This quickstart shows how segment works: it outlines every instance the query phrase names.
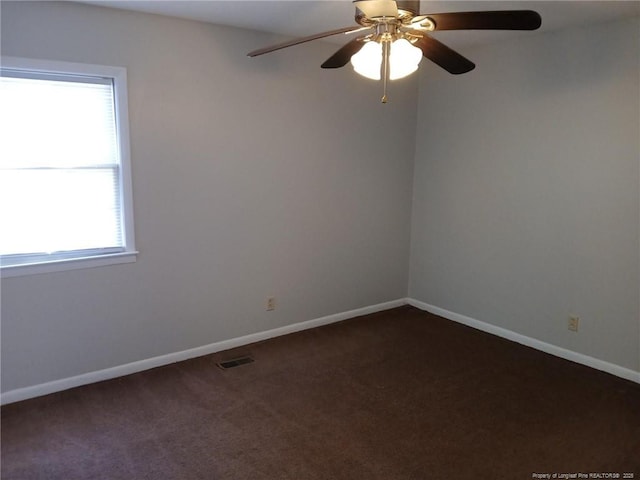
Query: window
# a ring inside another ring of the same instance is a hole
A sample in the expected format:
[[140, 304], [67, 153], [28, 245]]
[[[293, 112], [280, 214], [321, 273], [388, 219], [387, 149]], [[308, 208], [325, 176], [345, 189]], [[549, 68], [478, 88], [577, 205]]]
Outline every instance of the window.
[[0, 249], [2, 277], [96, 266], [135, 261], [127, 121], [126, 72], [125, 68], [31, 60], [2, 57], [0, 80], [0, 207]]

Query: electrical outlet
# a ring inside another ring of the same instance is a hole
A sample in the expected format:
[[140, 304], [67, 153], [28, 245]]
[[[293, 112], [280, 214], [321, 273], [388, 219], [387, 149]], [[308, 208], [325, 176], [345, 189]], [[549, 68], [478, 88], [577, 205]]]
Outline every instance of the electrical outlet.
[[275, 310], [276, 306], [276, 301], [275, 297], [268, 297], [266, 303], [266, 309], [267, 311], [271, 311]]
[[568, 318], [568, 330], [575, 332], [578, 332], [579, 326], [579, 316], [575, 315], [570, 315]]

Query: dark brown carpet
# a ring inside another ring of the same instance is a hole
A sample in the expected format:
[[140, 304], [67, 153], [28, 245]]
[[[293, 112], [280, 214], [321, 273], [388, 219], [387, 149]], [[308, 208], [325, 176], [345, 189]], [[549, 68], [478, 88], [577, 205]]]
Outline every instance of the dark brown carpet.
[[[346, 480], [443, 479], [531, 479], [536, 474], [551, 474], [634, 473], [640, 479], [640, 385], [632, 383], [474, 330], [407, 306], [299, 333], [109, 381], [2, 407], [2, 479], [72, 480], [77, 479], [238, 479]], [[251, 352], [256, 362], [223, 371], [214, 362], [232, 357]]]

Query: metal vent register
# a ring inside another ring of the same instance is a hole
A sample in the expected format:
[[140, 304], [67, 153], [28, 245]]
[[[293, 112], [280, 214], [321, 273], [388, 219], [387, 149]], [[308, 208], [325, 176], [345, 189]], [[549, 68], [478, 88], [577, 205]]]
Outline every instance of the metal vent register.
[[218, 362], [216, 365], [222, 369], [227, 369], [254, 362], [254, 359], [250, 356], [247, 355], [229, 360]]

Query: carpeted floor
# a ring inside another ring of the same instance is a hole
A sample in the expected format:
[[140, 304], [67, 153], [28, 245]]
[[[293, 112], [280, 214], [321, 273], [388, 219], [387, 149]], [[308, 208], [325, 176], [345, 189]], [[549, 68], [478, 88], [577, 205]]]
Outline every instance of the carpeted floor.
[[[125, 377], [2, 407], [2, 480], [146, 479], [323, 480], [468, 479], [523, 480], [556, 473], [558, 478], [623, 478], [626, 472], [640, 479], [640, 385], [529, 349], [406, 306]], [[215, 362], [249, 352], [256, 362], [224, 371]], [[617, 473], [619, 477], [579, 477], [578, 475]]]

